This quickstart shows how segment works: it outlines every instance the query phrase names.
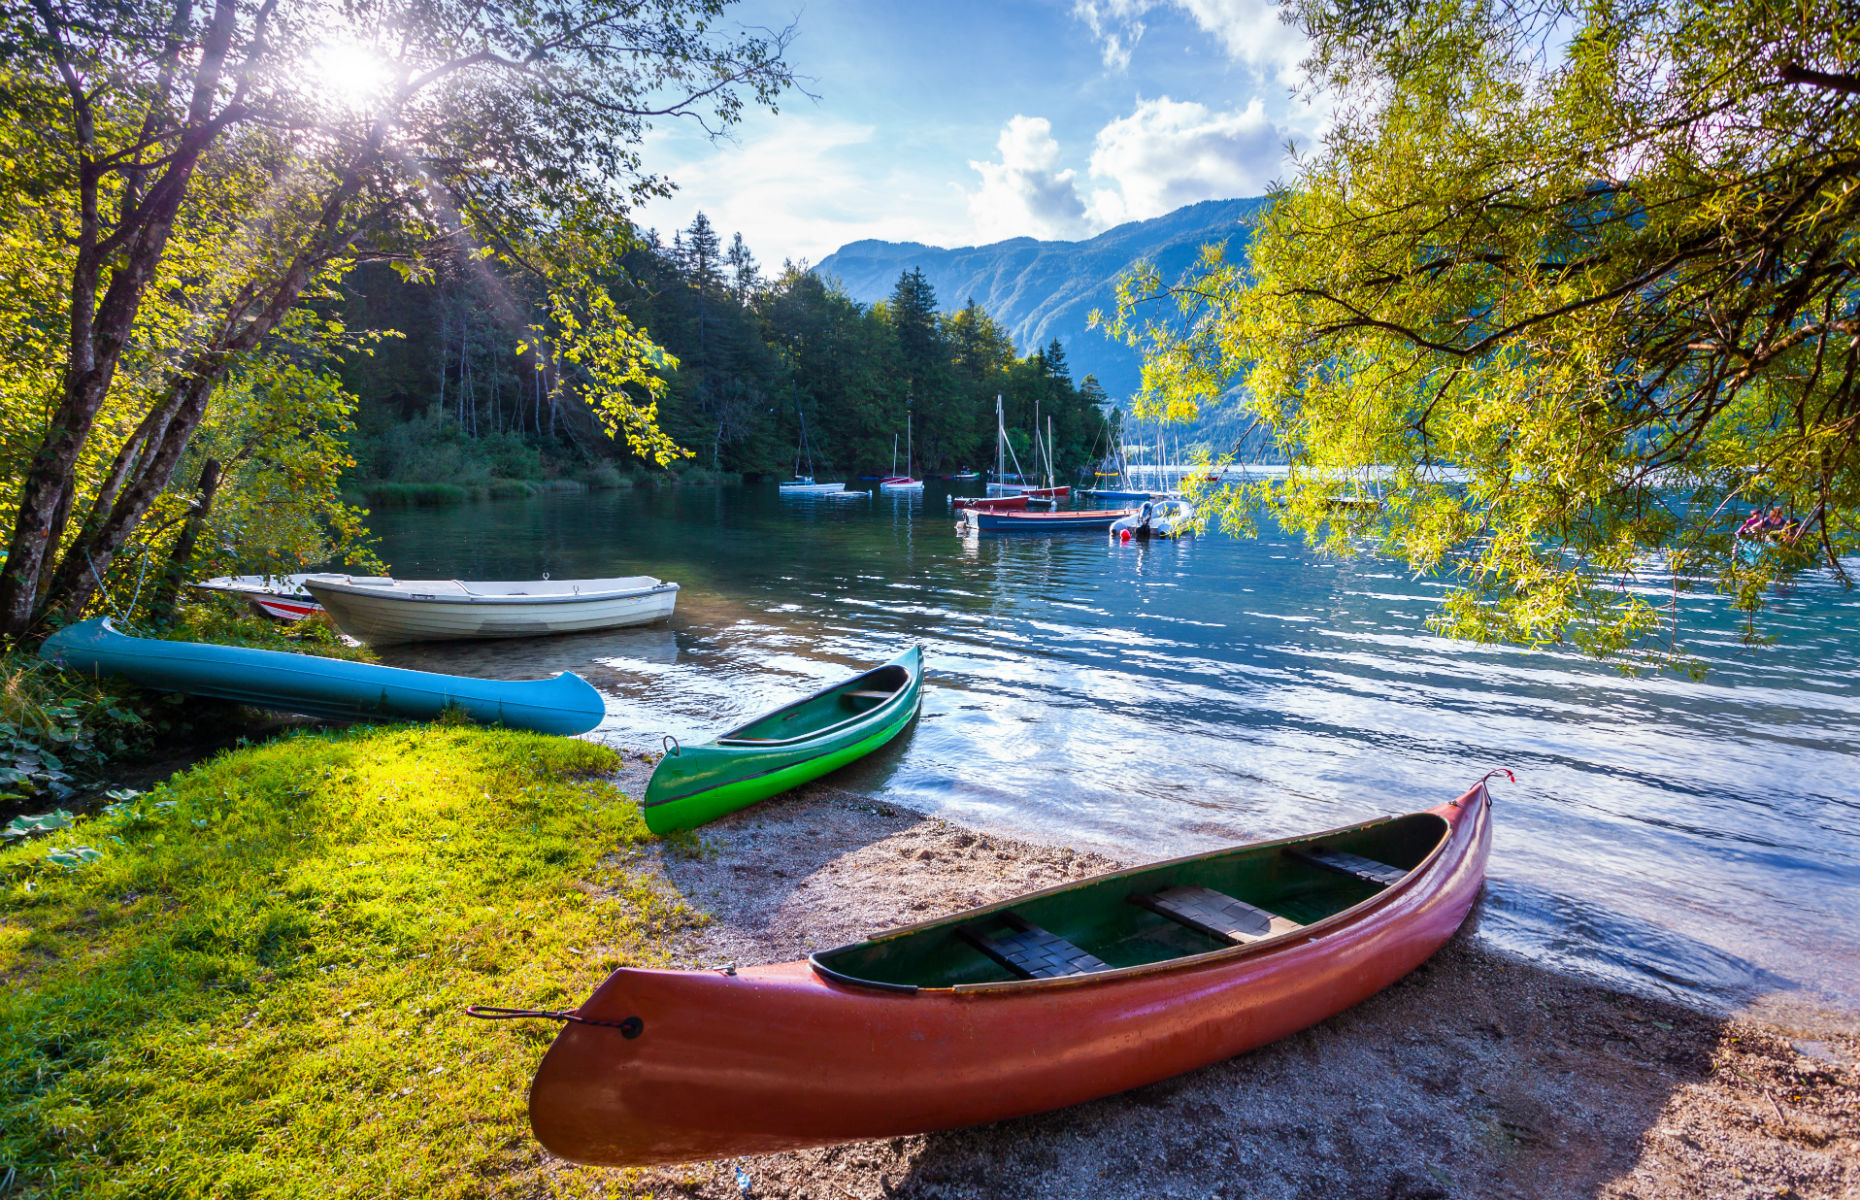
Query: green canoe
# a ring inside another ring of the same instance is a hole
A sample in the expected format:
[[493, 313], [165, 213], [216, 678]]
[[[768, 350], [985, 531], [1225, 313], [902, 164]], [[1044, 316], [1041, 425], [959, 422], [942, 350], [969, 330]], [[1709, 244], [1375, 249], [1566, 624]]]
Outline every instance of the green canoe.
[[657, 835], [697, 826], [828, 773], [883, 746], [911, 722], [921, 704], [923, 651], [915, 646], [887, 664], [785, 706], [700, 745], [682, 747], [675, 744], [659, 762], [645, 791], [644, 812], [648, 827]]

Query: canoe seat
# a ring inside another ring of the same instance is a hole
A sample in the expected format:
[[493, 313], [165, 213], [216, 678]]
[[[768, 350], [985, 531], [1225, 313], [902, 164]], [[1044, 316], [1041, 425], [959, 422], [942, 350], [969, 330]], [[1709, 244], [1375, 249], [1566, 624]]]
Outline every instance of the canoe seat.
[[1188, 927], [1234, 944], [1244, 944], [1303, 928], [1300, 923], [1211, 889], [1199, 886], [1179, 886], [1148, 894], [1131, 896], [1132, 902]]
[[1293, 858], [1370, 883], [1386, 887], [1399, 883], [1407, 874], [1406, 870], [1346, 852], [1321, 848], [1307, 850], [1289, 849], [1285, 852]]
[[841, 693], [845, 698], [852, 699], [882, 701], [890, 699], [896, 692], [885, 690], [858, 690]]
[[1010, 913], [1000, 914], [1000, 920], [1009, 927], [1007, 931], [986, 931], [973, 925], [960, 928], [961, 936], [1010, 971], [1026, 979], [1054, 978], [1113, 969], [1109, 965], [1083, 949]]

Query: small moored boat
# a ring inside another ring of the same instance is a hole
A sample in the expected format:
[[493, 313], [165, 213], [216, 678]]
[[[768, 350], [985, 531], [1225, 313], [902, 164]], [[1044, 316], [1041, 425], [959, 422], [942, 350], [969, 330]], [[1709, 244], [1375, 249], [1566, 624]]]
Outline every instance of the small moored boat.
[[830, 772], [885, 745], [910, 723], [921, 703], [922, 651], [914, 647], [886, 664], [765, 714], [704, 744], [685, 747], [673, 742], [656, 767], [644, 795], [643, 806], [647, 826], [657, 834], [694, 827]]
[[823, 495], [839, 493], [845, 490], [844, 483], [816, 483], [811, 476], [799, 476], [793, 480], [779, 482], [778, 487], [779, 493], [784, 496], [803, 495]]
[[702, 972], [619, 968], [577, 1010], [554, 1016], [567, 1021], [539, 1068], [528, 1099], [532, 1126], [543, 1146], [572, 1161], [620, 1166], [679, 1163], [918, 1133], [1011, 1118], [1090, 1100], [1201, 1067], [1305, 1029], [1382, 990], [1420, 965], [1459, 928], [1479, 894], [1492, 834], [1484, 782], [1438, 808], [1284, 840], [1237, 847], [1072, 882], [778, 965]]
[[952, 498], [950, 502], [953, 509], [958, 511], [975, 510], [1000, 511], [1005, 510], [1026, 510], [1029, 505], [1029, 498], [1022, 495], [974, 498]]
[[909, 474], [912, 457], [910, 442], [910, 419], [907, 414], [907, 437], [905, 459], [905, 474], [897, 473], [897, 442], [895, 434], [892, 473], [878, 480], [880, 491], [921, 491], [924, 486], [923, 481]]
[[261, 615], [284, 621], [296, 621], [324, 612], [323, 608], [303, 586], [306, 574], [219, 577], [191, 584], [197, 590], [235, 596], [245, 600]]
[[1093, 501], [1123, 504], [1139, 504], [1147, 500], [1164, 498], [1164, 494], [1145, 491], [1093, 489], [1085, 489], [1080, 494]]
[[1020, 496], [1035, 500], [1048, 500], [1057, 501], [1069, 498], [1071, 490], [1069, 485], [1053, 486], [1042, 486], [1009, 482], [989, 485], [990, 489], [1008, 495]]
[[1036, 512], [972, 510], [964, 512], [963, 517], [969, 526], [981, 532], [1021, 532], [1046, 533], [1088, 530], [1103, 531], [1132, 512], [1128, 509]]
[[[804, 412], [797, 406], [797, 415], [800, 425], [800, 434], [795, 465], [795, 478], [778, 484], [779, 493], [784, 496], [827, 495], [844, 491], [844, 483], [816, 483]], [[804, 457], [807, 465], [806, 473], [801, 472], [801, 463]]]
[[1196, 514], [1194, 507], [1182, 499], [1164, 499], [1143, 502], [1134, 513], [1110, 525], [1111, 536], [1123, 540], [1154, 537], [1174, 538], [1192, 532]]
[[109, 617], [75, 624], [53, 635], [40, 648], [40, 657], [91, 675], [118, 675], [149, 689], [220, 698], [263, 708], [340, 720], [435, 719], [451, 707], [477, 721], [561, 735], [581, 734], [597, 726], [605, 713], [601, 695], [580, 676], [568, 672], [546, 680], [511, 681], [453, 676], [294, 653], [202, 643], [138, 638], [117, 631]]
[[373, 646], [431, 640], [520, 637], [578, 632], [645, 624], [668, 618], [674, 610], [679, 585], [644, 576], [598, 579], [519, 581], [404, 580], [337, 575], [306, 576], [305, 585], [344, 632]]

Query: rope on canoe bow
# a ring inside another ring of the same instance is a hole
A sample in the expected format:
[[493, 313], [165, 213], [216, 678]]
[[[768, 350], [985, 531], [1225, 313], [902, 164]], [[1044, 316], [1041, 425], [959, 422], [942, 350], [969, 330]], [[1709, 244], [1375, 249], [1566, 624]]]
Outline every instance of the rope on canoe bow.
[[670, 734], [664, 734], [662, 738], [662, 747], [666, 755], [677, 756], [681, 753], [681, 747], [676, 737]]
[[1509, 769], [1501, 768], [1495, 768], [1480, 778], [1479, 785], [1483, 785], [1494, 776], [1502, 774], [1512, 783], [1516, 783], [1515, 775]]
[[485, 1020], [543, 1019], [619, 1029], [624, 1037], [631, 1039], [639, 1036], [643, 1030], [643, 1022], [638, 1016], [630, 1016], [618, 1021], [610, 1021], [584, 1017], [572, 1011], [504, 1008], [492, 1006], [471, 1005], [465, 1011], [467, 1016]]

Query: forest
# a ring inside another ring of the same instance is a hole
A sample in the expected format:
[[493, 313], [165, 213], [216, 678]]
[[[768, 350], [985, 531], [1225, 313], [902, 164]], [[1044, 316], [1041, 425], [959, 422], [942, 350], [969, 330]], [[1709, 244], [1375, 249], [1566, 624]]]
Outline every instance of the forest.
[[664, 350], [657, 422], [683, 452], [666, 473], [602, 431], [594, 414], [561, 385], [568, 367], [533, 349], [544, 301], [519, 268], [464, 253], [443, 260], [426, 279], [409, 280], [385, 265], [364, 264], [344, 282], [341, 319], [348, 328], [386, 334], [340, 369], [346, 388], [359, 399], [350, 486], [379, 499], [424, 495], [418, 488], [567, 476], [588, 481], [786, 477], [794, 470], [804, 417], [815, 470], [824, 478], [890, 473], [895, 445], [900, 469], [908, 436], [915, 471], [935, 475], [994, 463], [996, 395], [1000, 395], [1017, 458], [1031, 473], [1034, 425], [1051, 430], [1054, 465], [1063, 477], [1095, 461], [1108, 449], [1107, 398], [1092, 377], [1073, 381], [1059, 340], [1020, 356], [1002, 326], [971, 300], [947, 312], [919, 270], [902, 272], [888, 300], [858, 304], [837, 284], [792, 261], [766, 273], [738, 233], [727, 242], [702, 212], [667, 243], [656, 231], [642, 233], [603, 281], [619, 310]]

